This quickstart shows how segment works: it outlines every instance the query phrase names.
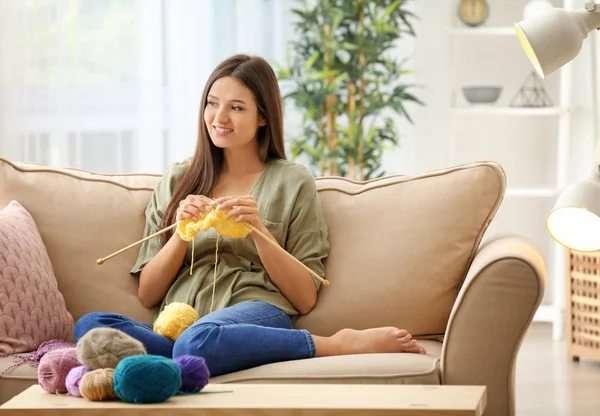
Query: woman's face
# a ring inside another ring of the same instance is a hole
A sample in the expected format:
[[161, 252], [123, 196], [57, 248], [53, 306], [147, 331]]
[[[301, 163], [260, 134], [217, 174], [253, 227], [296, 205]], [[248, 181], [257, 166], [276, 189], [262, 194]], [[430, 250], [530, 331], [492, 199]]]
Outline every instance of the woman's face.
[[259, 127], [265, 125], [266, 121], [259, 115], [253, 93], [243, 84], [234, 77], [223, 77], [214, 82], [209, 92], [205, 105], [204, 120], [212, 142], [216, 147], [227, 149], [246, 146], [254, 142]]

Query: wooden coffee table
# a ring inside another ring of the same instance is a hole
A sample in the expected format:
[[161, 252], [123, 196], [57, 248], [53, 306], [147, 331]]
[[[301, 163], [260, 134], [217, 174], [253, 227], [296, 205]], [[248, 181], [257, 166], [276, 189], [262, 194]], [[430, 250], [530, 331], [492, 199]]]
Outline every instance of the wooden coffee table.
[[317, 384], [209, 384], [200, 394], [176, 396], [163, 403], [138, 405], [119, 401], [103, 402], [93, 402], [67, 395], [55, 395], [44, 392], [39, 385], [34, 385], [0, 406], [0, 415], [37, 416], [69, 415], [88, 416], [106, 415], [115, 416], [162, 415], [175, 416], [229, 415], [274, 415], [283, 416], [316, 415], [361, 415], [474, 416], [482, 415], [486, 405], [486, 388], [482, 386], [444, 386]]

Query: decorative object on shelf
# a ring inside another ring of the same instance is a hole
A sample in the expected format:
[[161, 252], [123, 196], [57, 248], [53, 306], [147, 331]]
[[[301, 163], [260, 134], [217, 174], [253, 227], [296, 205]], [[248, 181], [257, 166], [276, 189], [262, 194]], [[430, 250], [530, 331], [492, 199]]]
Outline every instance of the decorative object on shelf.
[[462, 88], [463, 94], [465, 98], [469, 103], [474, 104], [490, 104], [494, 103], [498, 100], [503, 89], [503, 87], [499, 86], [469, 86]]
[[527, 78], [522, 86], [512, 100], [509, 107], [533, 107], [537, 108], [542, 107], [549, 107], [553, 105], [540, 80], [536, 72], [534, 70]]
[[526, 20], [535, 18], [542, 15], [550, 10], [554, 8], [551, 2], [547, 0], [529, 0], [525, 6], [523, 12], [523, 19]]
[[458, 17], [466, 26], [475, 27], [482, 25], [487, 19], [489, 15], [489, 5], [487, 0], [461, 0], [458, 9]]
[[[598, 92], [596, 78], [596, 51], [595, 38], [591, 36], [592, 76], [591, 88], [594, 112], [594, 135], [597, 145], [595, 161], [595, 167], [587, 178], [570, 185], [562, 191], [552, 210], [547, 216], [546, 226], [550, 235], [562, 245], [577, 251], [600, 251], [600, 130], [597, 97]], [[600, 5], [588, 1], [583, 9], [571, 10], [556, 8], [536, 18], [515, 23], [514, 27], [520, 42], [533, 66], [543, 79], [576, 57], [580, 52], [583, 42], [591, 31], [600, 28]]]

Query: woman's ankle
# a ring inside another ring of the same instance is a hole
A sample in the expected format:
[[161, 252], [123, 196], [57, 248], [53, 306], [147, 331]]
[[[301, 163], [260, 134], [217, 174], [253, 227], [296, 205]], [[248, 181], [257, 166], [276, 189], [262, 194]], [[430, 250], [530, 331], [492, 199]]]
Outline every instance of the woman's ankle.
[[313, 335], [313, 338], [315, 346], [315, 356], [318, 357], [342, 355], [341, 346], [335, 334], [332, 336], [327, 337], [317, 336]]

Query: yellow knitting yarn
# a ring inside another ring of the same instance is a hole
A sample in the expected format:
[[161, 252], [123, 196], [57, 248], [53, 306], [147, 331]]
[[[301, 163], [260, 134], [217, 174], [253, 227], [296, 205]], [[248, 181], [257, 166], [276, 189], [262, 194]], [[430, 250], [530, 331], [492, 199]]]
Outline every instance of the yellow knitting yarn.
[[215, 208], [205, 214], [202, 214], [198, 217], [192, 220], [184, 220], [179, 223], [176, 230], [184, 241], [189, 241], [193, 240], [197, 232], [207, 230], [213, 226], [219, 235], [232, 238], [245, 238], [253, 229], [246, 223], [236, 221], [234, 218], [226, 219], [227, 212]]
[[175, 340], [190, 326], [199, 318], [199, 315], [195, 309], [187, 304], [178, 302], [174, 302], [167, 305], [157, 318], [153, 327], [154, 332]]
[[[193, 272], [195, 246], [195, 235], [200, 231], [205, 231], [212, 227], [216, 230], [219, 235], [231, 238], [244, 238], [254, 229], [249, 224], [237, 221], [233, 218], [227, 219], [225, 211], [214, 208], [214, 209], [191, 220], [183, 220], [178, 223], [177, 228], [177, 232], [184, 241], [192, 241], [192, 259], [190, 267], [190, 276]], [[215, 293], [217, 274], [218, 252], [218, 239], [217, 237], [215, 253], [215, 263], [213, 277], [213, 290], [210, 311], [212, 313], [214, 306]]]

